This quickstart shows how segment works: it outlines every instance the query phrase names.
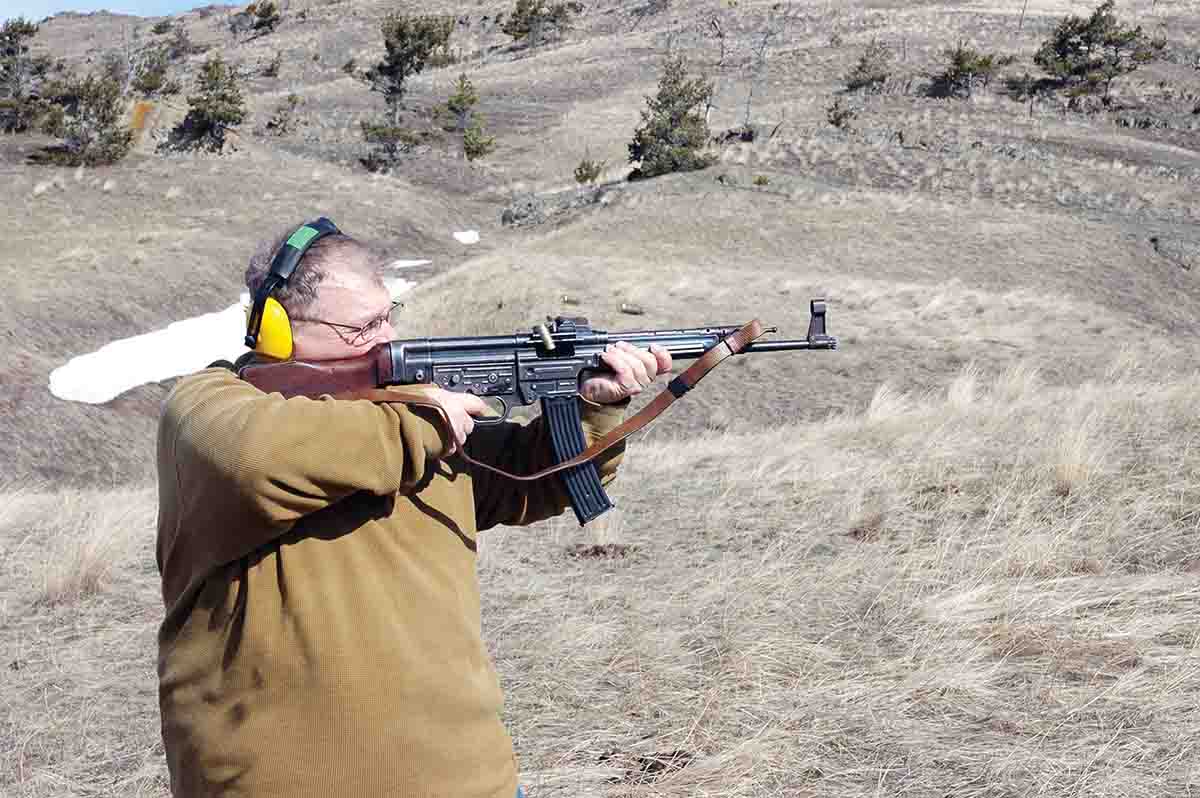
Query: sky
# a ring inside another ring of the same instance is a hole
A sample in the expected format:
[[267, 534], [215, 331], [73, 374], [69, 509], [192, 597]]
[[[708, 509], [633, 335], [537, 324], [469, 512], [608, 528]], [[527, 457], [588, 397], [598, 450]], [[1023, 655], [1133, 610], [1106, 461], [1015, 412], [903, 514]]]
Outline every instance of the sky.
[[229, 0], [0, 0], [0, 21], [20, 16], [36, 22], [48, 16], [65, 11], [90, 12], [100, 10], [107, 10], [117, 13], [133, 14], [144, 17], [163, 16], [212, 4], [235, 5]]

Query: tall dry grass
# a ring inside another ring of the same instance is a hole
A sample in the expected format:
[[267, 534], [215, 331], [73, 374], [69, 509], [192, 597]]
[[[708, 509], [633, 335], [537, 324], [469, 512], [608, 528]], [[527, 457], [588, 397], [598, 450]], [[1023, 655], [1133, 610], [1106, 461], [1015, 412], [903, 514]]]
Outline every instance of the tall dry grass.
[[0, 794], [7, 796], [165, 795], [165, 766], [157, 736], [154, 670], [155, 615], [160, 609], [153, 545], [155, 505], [154, 490], [70, 491], [6, 487], [0, 507]]
[[[1200, 721], [1194, 708], [1200, 684], [1200, 592], [1194, 584], [1200, 558], [1193, 400], [1200, 377], [1156, 380], [1150, 370], [1134, 368], [1112, 385], [1046, 391], [1026, 365], [988, 376], [969, 366], [937, 396], [908, 397], [883, 387], [863, 412], [755, 435], [710, 434], [633, 449], [619, 491], [620, 541], [632, 551], [624, 559], [581, 561], [528, 530], [506, 530], [485, 540], [492, 617], [505, 630], [494, 642], [510, 697], [509, 713], [533, 786], [545, 772], [543, 795], [739, 795], [1182, 795], [1200, 779], [1192, 739]], [[560, 521], [554, 535], [571, 536], [570, 525]]]
[[[1200, 487], [1193, 404], [1200, 380], [1127, 357], [1115, 360], [1109, 383], [1050, 389], [1027, 364], [991, 373], [969, 364], [939, 392], [912, 396], [884, 386], [860, 410], [750, 434], [710, 431], [683, 439], [633, 443], [613, 492], [618, 508], [581, 532], [569, 518], [484, 534], [479, 551], [487, 639], [509, 698], [505, 713], [533, 796], [1184, 795], [1200, 779], [1194, 747], [1200, 689]], [[4, 579], [0, 591], [1, 793], [15, 796], [166, 795], [155, 695], [154, 632], [161, 613], [152, 551], [154, 493], [10, 492], [0, 522]]]
[[14, 546], [5, 553], [6, 568], [36, 574], [35, 605], [52, 605], [68, 604], [96, 596], [108, 587], [119, 564], [130, 559], [145, 542], [145, 532], [154, 522], [153, 498], [143, 489], [126, 489], [106, 491], [36, 491], [10, 488], [4, 491], [5, 501], [0, 508], [0, 526], [9, 538], [17, 538]]

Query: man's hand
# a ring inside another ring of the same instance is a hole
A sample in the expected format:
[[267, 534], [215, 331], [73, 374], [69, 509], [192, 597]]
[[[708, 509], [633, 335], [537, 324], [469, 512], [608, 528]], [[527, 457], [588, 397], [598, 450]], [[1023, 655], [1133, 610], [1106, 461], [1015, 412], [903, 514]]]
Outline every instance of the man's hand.
[[652, 384], [658, 375], [671, 372], [672, 364], [671, 354], [664, 348], [653, 343], [648, 350], [637, 348], [623, 340], [607, 347], [601, 358], [613, 371], [612, 375], [598, 373], [587, 376], [580, 388], [580, 393], [585, 399], [600, 404], [611, 404], [641, 393], [644, 388]]
[[448, 458], [459, 450], [473, 430], [475, 416], [486, 415], [490, 409], [484, 400], [473, 394], [451, 392], [440, 388], [431, 388], [428, 392], [430, 396], [440, 403], [450, 420], [452, 428], [452, 439], [445, 455]]
[[[602, 373], [592, 374], [584, 379], [580, 389], [582, 397], [598, 404], [611, 404], [641, 393], [644, 388], [652, 384], [658, 375], [671, 372], [672, 364], [671, 354], [661, 346], [651, 345], [649, 350], [637, 348], [624, 341], [608, 346], [601, 358], [612, 370], [612, 374]], [[459, 450], [473, 430], [475, 417], [488, 414], [491, 409], [479, 396], [448, 391], [431, 386], [427, 393], [442, 406], [450, 420], [453, 436], [445, 456], [449, 457]]]

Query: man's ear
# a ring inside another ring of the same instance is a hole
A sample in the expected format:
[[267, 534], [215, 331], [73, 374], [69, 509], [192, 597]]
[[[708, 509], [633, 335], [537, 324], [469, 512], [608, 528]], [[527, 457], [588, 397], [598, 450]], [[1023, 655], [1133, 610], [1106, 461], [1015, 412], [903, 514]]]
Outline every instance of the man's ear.
[[280, 360], [286, 360], [292, 357], [293, 349], [293, 338], [289, 318], [285, 309], [274, 297], [268, 297], [265, 304], [257, 344], [254, 351], [265, 356]]

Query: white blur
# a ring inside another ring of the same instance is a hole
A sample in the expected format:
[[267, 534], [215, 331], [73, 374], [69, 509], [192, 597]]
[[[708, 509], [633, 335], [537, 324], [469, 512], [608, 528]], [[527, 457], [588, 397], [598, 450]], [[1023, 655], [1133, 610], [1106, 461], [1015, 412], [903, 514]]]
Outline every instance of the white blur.
[[456, 240], [463, 244], [468, 245], [478, 243], [480, 239], [478, 231], [474, 230], [470, 230], [466, 231], [456, 232], [453, 235]]
[[[247, 351], [243, 343], [249, 295], [244, 292], [239, 302], [222, 310], [171, 323], [162, 329], [112, 342], [93, 352], [75, 357], [52, 372], [49, 379], [49, 391], [59, 399], [94, 404], [104, 403], [137, 386], [194, 373], [221, 359], [232, 361]], [[394, 298], [408, 291], [417, 283], [397, 277], [385, 276], [384, 281]], [[387, 268], [399, 269], [428, 264], [429, 260], [419, 261], [394, 261]]]

